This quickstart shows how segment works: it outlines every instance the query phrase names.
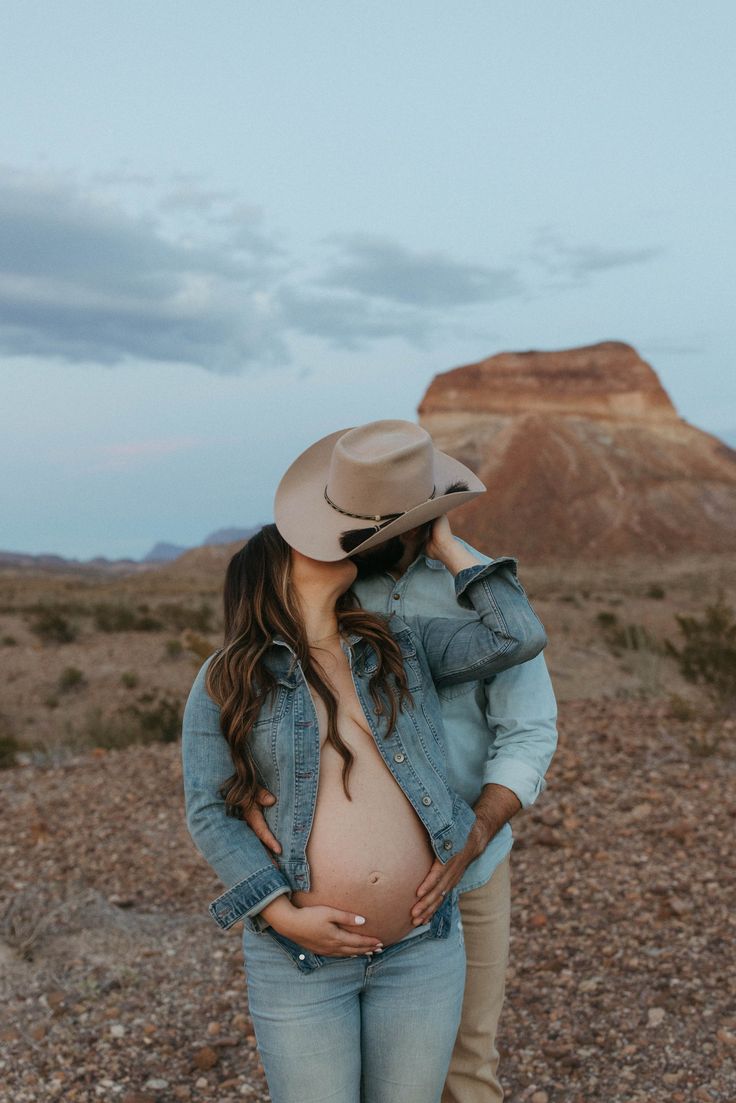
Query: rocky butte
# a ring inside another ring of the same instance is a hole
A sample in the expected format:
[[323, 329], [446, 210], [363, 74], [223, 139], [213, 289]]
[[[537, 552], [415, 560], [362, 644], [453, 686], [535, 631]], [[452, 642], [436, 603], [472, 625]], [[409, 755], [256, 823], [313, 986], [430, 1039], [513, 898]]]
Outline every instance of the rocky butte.
[[435, 376], [419, 407], [419, 419], [440, 448], [468, 464], [486, 482], [488, 492], [455, 513], [457, 531], [481, 548], [492, 546], [494, 555], [513, 553], [538, 562], [548, 559], [592, 559], [604, 556], [667, 556], [697, 552], [719, 553], [736, 551], [736, 450], [681, 419], [651, 366], [627, 343], [610, 341], [569, 350], [504, 353]]

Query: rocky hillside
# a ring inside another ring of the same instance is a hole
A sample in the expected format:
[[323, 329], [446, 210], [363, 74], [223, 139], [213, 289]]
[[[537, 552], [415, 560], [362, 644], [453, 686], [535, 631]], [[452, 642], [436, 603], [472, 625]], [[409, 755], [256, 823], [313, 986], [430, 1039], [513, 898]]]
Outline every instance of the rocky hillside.
[[487, 484], [489, 492], [457, 512], [457, 531], [480, 546], [492, 542], [498, 554], [510, 550], [528, 560], [595, 559], [601, 556], [659, 555], [736, 551], [736, 450], [680, 418], [652, 368], [626, 343], [608, 342], [555, 352], [504, 353], [436, 376], [419, 406], [419, 418], [441, 448], [470, 465]]

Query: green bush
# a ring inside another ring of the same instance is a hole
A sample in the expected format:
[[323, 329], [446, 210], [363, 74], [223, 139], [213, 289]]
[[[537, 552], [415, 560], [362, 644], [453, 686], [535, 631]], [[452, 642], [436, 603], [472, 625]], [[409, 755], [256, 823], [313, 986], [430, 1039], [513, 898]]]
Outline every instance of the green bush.
[[600, 626], [605, 629], [609, 629], [618, 623], [618, 618], [616, 614], [608, 611], [602, 611], [597, 614], [597, 621]]
[[17, 764], [17, 753], [23, 749], [23, 746], [13, 733], [10, 726], [10, 722], [4, 714], [0, 714], [0, 769], [11, 768]]
[[159, 617], [163, 619], [167, 625], [176, 631], [181, 631], [188, 629], [201, 633], [207, 633], [212, 630], [214, 614], [212, 607], [203, 599], [197, 607], [186, 606], [180, 603], [165, 603], [158, 606], [156, 611]]
[[121, 673], [121, 683], [125, 688], [132, 689], [137, 687], [139, 683], [139, 677], [135, 672], [128, 671]]
[[181, 729], [182, 714], [179, 700], [165, 695], [155, 699], [152, 694], [144, 694], [138, 701], [149, 707], [142, 707], [140, 703], [128, 706], [111, 715], [105, 716], [99, 708], [92, 710], [88, 715], [84, 735], [88, 744], [109, 749], [120, 748], [131, 745], [155, 742], [174, 742], [178, 739]]
[[146, 611], [137, 610], [123, 602], [96, 603], [93, 609], [93, 616], [95, 625], [98, 630], [109, 633], [128, 631], [159, 631], [163, 626], [161, 621], [152, 616]]
[[17, 642], [16, 638], [11, 635], [4, 635], [2, 638], [2, 644], [5, 646], [16, 646]]
[[180, 657], [184, 649], [180, 640], [176, 639], [170, 639], [166, 641], [166, 653], [169, 658], [174, 659]]
[[68, 692], [85, 684], [86, 680], [84, 673], [76, 667], [71, 666], [64, 669], [58, 679], [58, 691], [62, 693]]
[[646, 592], [646, 596], [655, 600], [663, 600], [667, 594], [661, 585], [655, 583], [650, 585]]
[[51, 606], [38, 608], [30, 625], [32, 632], [45, 642], [66, 643], [74, 641], [78, 635], [78, 629], [59, 608]]
[[717, 710], [727, 714], [736, 711], [736, 621], [733, 610], [725, 601], [722, 592], [714, 603], [706, 606], [702, 618], [680, 615], [675, 616], [684, 642], [678, 647], [667, 639], [665, 646], [667, 651], [677, 662], [683, 677], [692, 683], [702, 686], [711, 699]]

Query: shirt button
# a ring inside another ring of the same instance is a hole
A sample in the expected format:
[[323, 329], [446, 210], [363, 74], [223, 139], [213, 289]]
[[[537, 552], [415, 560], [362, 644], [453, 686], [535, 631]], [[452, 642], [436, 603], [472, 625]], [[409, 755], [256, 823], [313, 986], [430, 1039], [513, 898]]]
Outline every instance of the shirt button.
[[298, 955], [300, 961], [304, 961], [305, 959], [305, 954], [302, 953]]
[[422, 799], [422, 804], [427, 807], [431, 805], [432, 803], [432, 799], [428, 796], [424, 796]]
[[406, 755], [402, 752], [396, 752], [393, 757], [396, 763], [404, 763]]
[[453, 845], [452, 841], [448, 839], [444, 841], [443, 845], [443, 849], [447, 851], [452, 849]]

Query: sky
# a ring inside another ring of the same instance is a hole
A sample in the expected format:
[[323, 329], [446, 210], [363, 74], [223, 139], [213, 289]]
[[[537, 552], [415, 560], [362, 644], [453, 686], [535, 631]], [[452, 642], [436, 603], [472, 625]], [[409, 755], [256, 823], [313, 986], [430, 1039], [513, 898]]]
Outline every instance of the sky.
[[192, 546], [221, 526], [252, 526], [271, 519], [274, 490], [283, 471], [304, 447], [328, 432], [383, 417], [413, 418], [434, 374], [506, 350], [563, 348], [611, 339], [628, 341], [653, 365], [682, 418], [736, 445], [736, 277], [735, 7], [727, 0], [696, 7], [673, 0], [484, 0], [448, 4], [432, 0], [323, 0], [318, 3], [169, 0], [4, 1], [0, 10], [0, 372], [0, 549], [79, 557], [141, 557], [159, 540]]

